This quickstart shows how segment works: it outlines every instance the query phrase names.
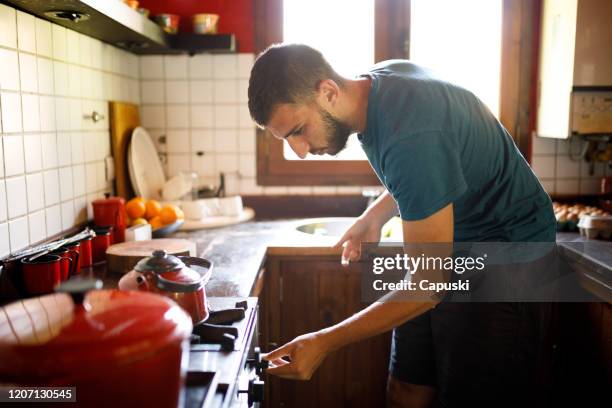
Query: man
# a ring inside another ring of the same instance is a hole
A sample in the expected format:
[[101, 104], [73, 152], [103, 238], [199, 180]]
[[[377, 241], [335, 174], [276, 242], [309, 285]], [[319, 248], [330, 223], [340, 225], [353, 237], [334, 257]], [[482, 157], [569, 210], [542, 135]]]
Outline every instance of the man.
[[[428, 71], [407, 61], [396, 60], [379, 63], [362, 76], [352, 79], [339, 76], [319, 52], [305, 45], [283, 44], [270, 47], [258, 57], [251, 72], [248, 95], [250, 114], [259, 126], [267, 128], [274, 137], [286, 141], [302, 160], [308, 153], [335, 155], [345, 147], [349, 135], [356, 132], [371, 165], [387, 190], [357, 220], [337, 244], [343, 247], [342, 260], [357, 260], [362, 242], [379, 242], [381, 226], [399, 211], [402, 221], [404, 243], [440, 243], [493, 241], [550, 242], [555, 240], [555, 221], [550, 200], [507, 132], [480, 100], [469, 91], [436, 78]], [[394, 329], [388, 388], [388, 406], [427, 407], [435, 402], [440, 406], [470, 406], [523, 402], [534, 371], [535, 348], [530, 329], [525, 329], [528, 314], [520, 304], [445, 304], [433, 299], [415, 302], [377, 302], [335, 326], [301, 336], [266, 355], [272, 366], [267, 372], [286, 378], [309, 379], [327, 354], [350, 343]]]

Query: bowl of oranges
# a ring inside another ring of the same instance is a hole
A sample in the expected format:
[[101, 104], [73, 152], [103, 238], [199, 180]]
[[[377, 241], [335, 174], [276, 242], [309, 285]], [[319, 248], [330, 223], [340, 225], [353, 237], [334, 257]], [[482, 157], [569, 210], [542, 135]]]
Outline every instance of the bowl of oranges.
[[164, 204], [152, 199], [147, 200], [141, 197], [136, 197], [126, 202], [126, 212], [129, 219], [129, 225], [134, 226], [148, 224], [151, 226], [152, 234], [153, 238], [161, 238], [177, 231], [183, 225], [185, 216], [183, 212], [177, 205], [171, 204]]

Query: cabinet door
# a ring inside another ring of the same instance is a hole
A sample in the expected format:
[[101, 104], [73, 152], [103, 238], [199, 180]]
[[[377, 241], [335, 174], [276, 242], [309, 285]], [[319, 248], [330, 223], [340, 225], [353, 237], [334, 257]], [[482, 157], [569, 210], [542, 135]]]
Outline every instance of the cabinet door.
[[[270, 260], [264, 290], [266, 294], [264, 303], [268, 317], [267, 326], [264, 330], [270, 342], [283, 344], [302, 334], [318, 330], [333, 325], [368, 306], [361, 302], [359, 264], [354, 264], [348, 268], [341, 267], [337, 259], [301, 259]], [[310, 381], [298, 381], [284, 380], [269, 376], [266, 382], [269, 384], [268, 407], [383, 407], [390, 340], [389, 333], [347, 347], [328, 356]], [[278, 298], [272, 294], [271, 290], [278, 290]]]

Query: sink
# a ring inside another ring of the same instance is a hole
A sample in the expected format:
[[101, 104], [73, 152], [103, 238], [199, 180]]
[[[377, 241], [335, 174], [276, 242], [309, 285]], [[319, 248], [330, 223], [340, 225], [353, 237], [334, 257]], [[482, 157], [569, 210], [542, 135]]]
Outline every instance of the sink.
[[331, 236], [340, 238], [348, 228], [352, 225], [356, 218], [352, 217], [330, 217], [326, 218], [311, 219], [297, 226], [296, 230], [305, 233], [320, 236]]
[[[354, 217], [328, 217], [326, 218], [319, 218], [306, 220], [296, 226], [296, 230], [305, 233], [318, 236], [333, 237], [340, 238], [344, 233], [353, 223], [357, 219]], [[387, 241], [402, 241], [401, 219], [398, 217], [393, 217], [390, 221], [385, 224], [382, 229], [382, 240]]]

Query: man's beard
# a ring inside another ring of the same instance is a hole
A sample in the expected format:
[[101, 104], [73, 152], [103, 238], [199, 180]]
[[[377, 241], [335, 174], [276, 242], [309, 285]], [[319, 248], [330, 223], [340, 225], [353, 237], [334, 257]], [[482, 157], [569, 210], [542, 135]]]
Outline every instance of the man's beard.
[[327, 137], [327, 145], [325, 148], [325, 152], [330, 155], [335, 155], [345, 148], [349, 137], [353, 132], [349, 126], [335, 118], [328, 112], [320, 107], [320, 112]]

